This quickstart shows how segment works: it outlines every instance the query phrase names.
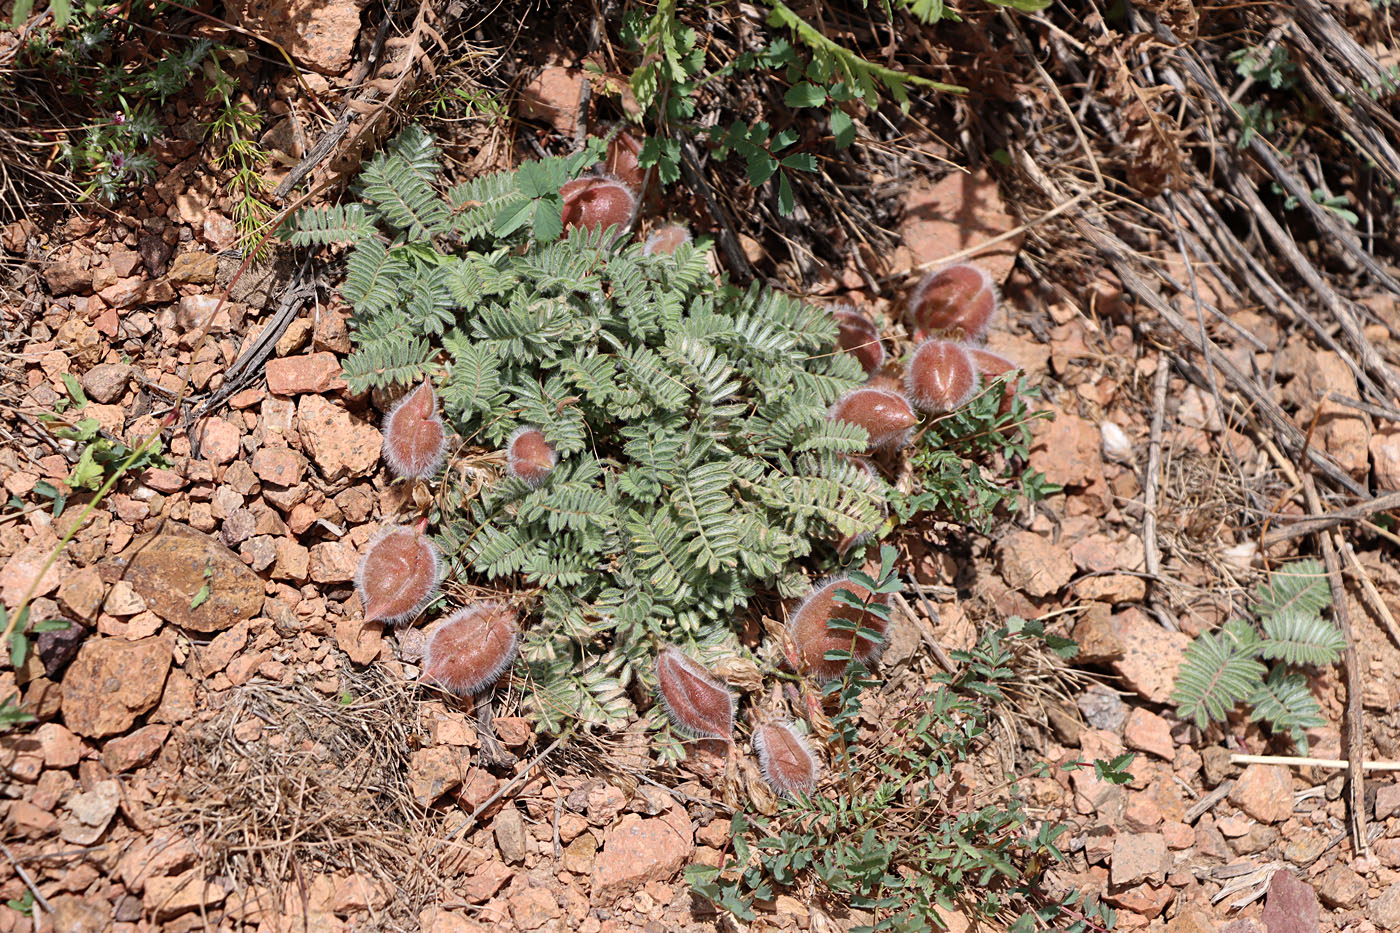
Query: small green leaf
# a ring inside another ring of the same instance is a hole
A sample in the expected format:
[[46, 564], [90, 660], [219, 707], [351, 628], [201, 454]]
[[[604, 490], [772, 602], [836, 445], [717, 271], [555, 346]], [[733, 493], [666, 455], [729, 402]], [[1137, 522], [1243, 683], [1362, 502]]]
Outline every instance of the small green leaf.
[[778, 160], [762, 150], [758, 150], [749, 157], [747, 164], [749, 183], [756, 188], [764, 184], [777, 170], [779, 165]]
[[208, 599], [211, 594], [211, 589], [210, 584], [206, 581], [196, 593], [192, 599], [190, 605], [190, 610], [192, 611], [200, 607]]
[[520, 229], [531, 219], [536, 207], [537, 201], [527, 200], [510, 204], [502, 210], [497, 217], [494, 229], [494, 234], [499, 237], [504, 237]]
[[78, 380], [70, 373], [65, 372], [61, 374], [66, 390], [79, 409], [83, 408], [88, 404], [88, 400]]
[[785, 168], [812, 173], [817, 172], [817, 164], [815, 155], [808, 153], [794, 153], [782, 159], [780, 164]]
[[786, 173], [779, 173], [779, 211], [784, 216], [790, 215], [795, 208], [795, 200], [789, 177]]
[[1024, 13], [1034, 13], [1045, 9], [1051, 5], [1051, 0], [988, 0], [995, 5], [1004, 6], [1012, 8]]
[[14, 669], [19, 670], [25, 662], [28, 656], [29, 642], [26, 633], [17, 625], [15, 629], [10, 635], [9, 642], [11, 662]]
[[31, 14], [33, 6], [33, 0], [16, 0], [13, 10], [11, 20], [12, 26], [17, 29], [27, 21]]
[[537, 198], [547, 194], [557, 193], [557, 189], [550, 185], [551, 178], [547, 169], [542, 163], [535, 161], [526, 161], [520, 166], [516, 176], [519, 189], [526, 197]]
[[785, 95], [784, 101], [787, 106], [796, 108], [818, 106], [826, 101], [826, 90], [804, 80], [792, 86]]
[[536, 207], [533, 218], [533, 237], [536, 242], [547, 243], [557, 239], [563, 231], [562, 214], [562, 200], [556, 195], [540, 198], [536, 203]]
[[853, 119], [840, 108], [834, 108], [831, 113], [830, 124], [836, 147], [840, 149], [847, 148], [855, 139], [855, 125]]

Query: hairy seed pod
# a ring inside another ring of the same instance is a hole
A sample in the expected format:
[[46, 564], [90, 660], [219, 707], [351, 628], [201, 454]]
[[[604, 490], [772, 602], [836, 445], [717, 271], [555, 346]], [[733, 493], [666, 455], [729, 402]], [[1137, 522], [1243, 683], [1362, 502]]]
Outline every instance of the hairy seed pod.
[[775, 792], [782, 795], [808, 793], [814, 789], [819, 769], [816, 757], [804, 738], [797, 733], [789, 723], [769, 722], [758, 727], [753, 734], [753, 747], [765, 779]]
[[657, 657], [656, 671], [660, 697], [673, 723], [688, 734], [699, 737], [730, 739], [732, 735], [733, 715], [733, 698], [726, 686], [706, 668], [673, 646], [665, 646]]
[[618, 180], [609, 176], [587, 176], [567, 182], [558, 192], [563, 200], [562, 217], [564, 228], [582, 227], [595, 230], [617, 226], [622, 229], [629, 225], [636, 203], [636, 198], [631, 189]]
[[904, 379], [881, 374], [877, 374], [870, 377], [863, 387], [867, 388], [880, 389], [901, 395], [905, 393]]
[[457, 696], [474, 695], [493, 683], [507, 670], [514, 659], [518, 647], [519, 633], [515, 614], [504, 605], [494, 601], [482, 601], [453, 613], [434, 627], [425, 645], [423, 657], [423, 676]]
[[605, 164], [607, 172], [631, 188], [634, 193], [640, 194], [645, 180], [645, 171], [639, 163], [641, 145], [637, 139], [627, 132], [620, 132], [609, 141]]
[[886, 389], [862, 387], [852, 390], [840, 398], [832, 407], [828, 415], [834, 419], [858, 425], [867, 429], [870, 440], [870, 449], [898, 449], [907, 443], [910, 433], [917, 420], [909, 401], [903, 394]]
[[[881, 650], [887, 621], [868, 609], [859, 609], [837, 600], [837, 593], [844, 588], [862, 601], [884, 604], [889, 598], [884, 594], [875, 594], [873, 600], [871, 591], [843, 575], [821, 583], [809, 593], [790, 615], [788, 625], [802, 668], [818, 680], [825, 681], [840, 677], [848, 667], [848, 661], [826, 659], [826, 652], [838, 650], [849, 651], [854, 659], [864, 663], [873, 660]], [[878, 634], [881, 640], [873, 640], [869, 635], [835, 629], [830, 624], [834, 619], [848, 622]]]
[[1009, 412], [1016, 393], [1016, 380], [1011, 375], [1020, 369], [1014, 362], [1005, 357], [982, 348], [969, 346], [965, 347], [979, 376], [986, 382], [1006, 377], [1001, 390], [1002, 395], [999, 407], [999, 415]]
[[987, 273], [979, 267], [968, 263], [956, 263], [930, 272], [920, 283], [911, 297], [910, 316], [917, 332], [980, 341], [985, 335], [997, 308], [997, 296], [995, 284]]
[[541, 485], [553, 470], [557, 462], [557, 453], [540, 429], [530, 426], [522, 426], [512, 433], [507, 443], [507, 472], [534, 487]]
[[440, 565], [437, 550], [428, 537], [410, 526], [390, 526], [372, 538], [359, 564], [355, 579], [355, 585], [364, 605], [364, 622], [378, 621], [390, 624], [410, 621], [422, 611], [437, 593], [440, 575]]
[[961, 345], [932, 338], [920, 345], [911, 357], [906, 374], [906, 384], [910, 398], [919, 409], [932, 413], [942, 413], [955, 410], [968, 402], [977, 392], [979, 385], [977, 370], [968, 351]]
[[885, 350], [879, 334], [873, 322], [864, 314], [850, 306], [838, 306], [832, 313], [838, 325], [838, 342], [842, 349], [856, 357], [868, 375], [875, 373], [885, 361]]
[[673, 255], [680, 245], [691, 241], [691, 235], [689, 231], [684, 225], [676, 224], [669, 224], [656, 229], [647, 237], [643, 249], [643, 255], [648, 256], [661, 254], [668, 255]]
[[383, 425], [383, 456], [390, 469], [400, 477], [422, 479], [432, 477], [441, 465], [447, 449], [446, 430], [438, 413], [436, 398], [430, 382], [424, 381], [421, 385], [403, 396], [388, 412]]

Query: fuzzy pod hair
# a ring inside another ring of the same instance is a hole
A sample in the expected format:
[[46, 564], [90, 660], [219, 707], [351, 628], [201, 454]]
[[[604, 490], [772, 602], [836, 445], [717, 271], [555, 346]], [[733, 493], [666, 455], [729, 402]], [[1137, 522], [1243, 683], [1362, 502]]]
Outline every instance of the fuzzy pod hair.
[[370, 541], [358, 566], [354, 583], [364, 606], [364, 622], [377, 621], [391, 625], [410, 621], [422, 612], [437, 594], [441, 575], [441, 562], [437, 549], [426, 535], [410, 526], [398, 525], [381, 530]]
[[[845, 588], [861, 600], [871, 600], [871, 591], [845, 576], [839, 576], [817, 584], [788, 617], [788, 631], [797, 650], [799, 663], [804, 670], [820, 681], [829, 681], [843, 675], [848, 667], [848, 661], [826, 659], [826, 652], [836, 650], [850, 651], [854, 660], [867, 663], [875, 659], [883, 648], [886, 620], [868, 610], [857, 609], [837, 600], [837, 592]], [[867, 635], [832, 628], [830, 622], [838, 619], [879, 634], [879, 640], [873, 640]], [[873, 602], [885, 603], [889, 597], [877, 594]]]
[[1016, 380], [1008, 377], [1021, 369], [1012, 360], [980, 347], [967, 346], [966, 349], [978, 374], [985, 383], [1007, 376], [1002, 385], [999, 413], [1004, 414], [1009, 411], [1016, 394]]
[[832, 308], [832, 315], [838, 326], [838, 342], [842, 349], [854, 356], [861, 364], [867, 375], [876, 374], [886, 359], [885, 349], [876, 326], [867, 315], [848, 305], [841, 305]]
[[811, 792], [815, 788], [820, 769], [818, 759], [804, 737], [795, 731], [789, 722], [770, 722], [759, 726], [754, 732], [752, 742], [764, 779], [775, 792], [781, 795], [792, 795]]
[[691, 235], [688, 229], [684, 225], [676, 224], [669, 224], [656, 229], [647, 237], [643, 249], [643, 256], [664, 255], [673, 255], [678, 248], [683, 244], [691, 241]]
[[910, 299], [909, 316], [917, 334], [942, 336], [980, 343], [993, 321], [999, 302], [995, 283], [984, 269], [969, 263], [955, 263], [929, 272], [920, 282]]
[[624, 229], [630, 225], [637, 202], [636, 194], [624, 183], [613, 176], [584, 176], [566, 183], [559, 192], [563, 202], [562, 219], [565, 229], [580, 227], [596, 230], [614, 227]]
[[433, 629], [424, 648], [423, 677], [457, 696], [475, 695], [492, 684], [511, 666], [518, 649], [519, 631], [515, 613], [499, 602], [483, 601], [458, 610], [438, 623]]
[[868, 432], [871, 450], [890, 450], [902, 448], [908, 441], [917, 419], [908, 399], [902, 393], [887, 389], [864, 386], [849, 391], [834, 403], [829, 412], [831, 418], [864, 427]]
[[398, 477], [421, 479], [431, 478], [442, 465], [447, 449], [447, 432], [439, 414], [436, 397], [430, 382], [426, 381], [407, 393], [395, 403], [386, 416], [383, 425], [382, 456], [389, 467]]
[[641, 144], [634, 136], [624, 131], [618, 133], [609, 141], [605, 163], [606, 172], [631, 188], [634, 193], [641, 194], [645, 179], [645, 171], [639, 164]]
[[656, 669], [659, 696], [672, 722], [683, 731], [693, 736], [729, 740], [732, 736], [734, 699], [727, 686], [705, 667], [675, 647], [667, 645], [658, 655]]
[[532, 487], [538, 487], [546, 480], [557, 464], [557, 452], [539, 428], [527, 425], [516, 429], [509, 437], [507, 445], [507, 467], [509, 474], [522, 480]]
[[938, 339], [930, 339], [919, 346], [910, 359], [906, 373], [906, 385], [910, 400], [923, 411], [938, 414], [952, 411], [964, 405], [976, 395], [979, 387], [978, 371], [970, 354], [962, 345]]

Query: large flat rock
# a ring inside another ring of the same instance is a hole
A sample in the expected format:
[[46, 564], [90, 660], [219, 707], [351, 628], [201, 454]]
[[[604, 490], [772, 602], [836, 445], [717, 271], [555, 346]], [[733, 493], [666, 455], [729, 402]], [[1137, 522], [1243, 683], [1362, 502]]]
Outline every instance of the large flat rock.
[[[146, 606], [166, 621], [192, 631], [204, 633], [222, 631], [260, 612], [264, 596], [264, 582], [232, 551], [213, 538], [180, 523], [168, 520], [157, 532], [133, 541], [121, 554], [101, 563], [102, 577], [109, 582], [124, 580], [144, 599]], [[200, 593], [208, 583], [207, 594]]]

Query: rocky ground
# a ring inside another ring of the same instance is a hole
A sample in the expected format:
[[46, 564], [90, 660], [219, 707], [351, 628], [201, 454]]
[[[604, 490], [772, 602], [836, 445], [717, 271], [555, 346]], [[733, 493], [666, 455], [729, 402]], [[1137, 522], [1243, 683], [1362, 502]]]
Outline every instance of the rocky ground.
[[[686, 864], [717, 864], [730, 845], [729, 818], [708, 771], [653, 769], [641, 731], [557, 749], [506, 701], [493, 727], [517, 763], [507, 770], [480, 767], [474, 715], [414, 686], [422, 634], [366, 625], [351, 581], [365, 542], [399, 511], [406, 493], [382, 469], [377, 401], [349, 394], [338, 372], [350, 342], [334, 269], [318, 270], [319, 296], [280, 335], [263, 377], [197, 417], [182, 406], [170, 436], [168, 467], [146, 469], [85, 515], [77, 492], [58, 515], [45, 489], [67, 490], [74, 451], [41, 427], [76, 377], [107, 436], [138, 439], [162, 424], [178, 400], [199, 408], [272, 318], [298, 260], [282, 254], [240, 276], [229, 208], [194, 145], [164, 150], [159, 180], [113, 212], [79, 211], [49, 228], [26, 220], [6, 227], [3, 485], [11, 500], [0, 520], [0, 603], [17, 606], [61, 536], [82, 525], [35, 590], [32, 618], [70, 618], [80, 625], [44, 636], [22, 668], [0, 672], [0, 696], [15, 694], [34, 721], [0, 734], [4, 857], [0, 869], [0, 932], [181, 930], [668, 931], [724, 927], [679, 876]], [[1279, 496], [1289, 483], [1275, 452], [1223, 421], [1214, 398], [1174, 373], [1167, 375], [1156, 537], [1143, 543], [1153, 383], [1171, 355], [1138, 340], [1129, 323], [1140, 310], [1108, 279], [1071, 301], [1047, 296], [1018, 264], [1015, 239], [982, 258], [1006, 289], [1008, 310], [989, 345], [1024, 364], [1055, 418], [1038, 423], [1030, 463], [1065, 490], [954, 554], [914, 549], [918, 619], [901, 619], [883, 663], [892, 695], [937, 669], [929, 647], [969, 648], [983, 627], [1011, 615], [1045, 619], [1080, 643], [1083, 687], [1008, 728], [1018, 764], [1103, 759], [1137, 751], [1126, 786], [1057, 768], [1020, 786], [1036, 818], [1071, 823], [1067, 862], [1051, 874], [1055, 885], [1098, 892], [1119, 909], [1119, 928], [1178, 932], [1400, 931], [1400, 784], [1382, 772], [1367, 781], [1368, 852], [1349, 842], [1340, 770], [1231, 762], [1231, 753], [1289, 752], [1244, 718], [1206, 734], [1176, 718], [1167, 697], [1189, 638], [1240, 612], [1261, 572], [1249, 540], [1235, 534], [1250, 495]], [[1400, 488], [1400, 424], [1322, 400], [1327, 390], [1360, 397], [1346, 365], [1217, 288], [1227, 318], [1210, 331], [1307, 428], [1323, 406], [1314, 442], [1383, 490]], [[889, 180], [902, 219], [896, 271], [936, 260], [1016, 227], [992, 178], [950, 174]], [[1367, 759], [1400, 760], [1400, 651], [1354, 577], [1346, 581], [1363, 689]], [[843, 929], [861, 918], [798, 889], [779, 894], [752, 929]], [[1343, 681], [1332, 668], [1313, 677], [1330, 725], [1311, 731], [1311, 755], [1342, 758]], [[1400, 575], [1384, 537], [1368, 536], [1356, 555], [1391, 611], [1400, 611]], [[571, 114], [579, 85], [554, 72], [528, 88], [530, 114]], [[897, 314], [898, 294], [871, 295], [854, 269], [835, 270], [817, 292]], [[294, 52], [331, 77], [313, 76], [322, 93], [335, 96], [354, 44]], [[1383, 355], [1400, 356], [1387, 326], [1369, 335]], [[1372, 307], [1385, 321], [1400, 321], [1393, 299]], [[1148, 547], [1162, 562], [1149, 597]], [[1269, 551], [1272, 561], [1299, 552], [1297, 540]]]

